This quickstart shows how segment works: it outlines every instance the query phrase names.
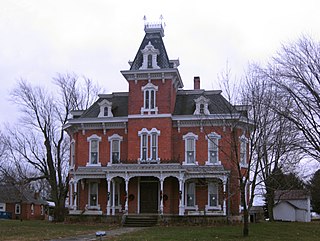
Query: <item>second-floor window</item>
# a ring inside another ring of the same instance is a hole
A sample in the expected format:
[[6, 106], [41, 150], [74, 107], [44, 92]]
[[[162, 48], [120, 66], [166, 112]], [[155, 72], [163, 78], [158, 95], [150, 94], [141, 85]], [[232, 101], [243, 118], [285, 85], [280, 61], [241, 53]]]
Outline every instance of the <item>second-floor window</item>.
[[183, 140], [185, 141], [185, 162], [184, 160], [183, 164], [197, 164], [196, 159], [196, 140], [198, 140], [198, 136], [190, 132], [183, 136]]
[[99, 157], [99, 142], [101, 141], [101, 137], [100, 137], [96, 135], [93, 135], [89, 137], [88, 136], [87, 140], [89, 143], [89, 160], [88, 164], [91, 165], [98, 165], [100, 164]]
[[112, 164], [120, 163], [120, 145], [123, 138], [117, 134], [113, 134], [112, 136], [108, 137], [108, 139], [110, 143], [110, 159]]
[[240, 165], [244, 165], [243, 166], [247, 165], [247, 144], [248, 140], [247, 139], [243, 134], [240, 138]]
[[157, 161], [159, 160], [158, 153], [158, 136], [160, 135], [160, 131], [154, 128], [150, 129], [152, 130], [146, 130], [148, 129], [144, 128], [137, 134], [139, 134], [141, 143], [140, 146], [140, 160], [143, 161]]
[[208, 165], [216, 165], [220, 164], [219, 157], [219, 139], [221, 139], [221, 136], [213, 132], [207, 135], [206, 138], [208, 141], [208, 161], [205, 163]]
[[70, 146], [70, 168], [73, 168], [75, 164], [75, 142], [76, 141], [72, 140]]

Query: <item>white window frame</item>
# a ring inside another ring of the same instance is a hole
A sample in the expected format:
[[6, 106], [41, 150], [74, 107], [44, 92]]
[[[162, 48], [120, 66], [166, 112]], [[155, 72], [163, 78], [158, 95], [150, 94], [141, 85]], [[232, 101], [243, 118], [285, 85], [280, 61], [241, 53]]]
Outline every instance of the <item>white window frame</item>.
[[[146, 85], [140, 88], [143, 92], [143, 97], [144, 95], [143, 102], [143, 107], [141, 107], [141, 114], [149, 114], [147, 115], [154, 114], [158, 114], [158, 108], [156, 105], [156, 93], [158, 90], [158, 86], [154, 85], [151, 82]], [[148, 94], [148, 99], [147, 97]]]
[[0, 203], [0, 211], [6, 211], [6, 203]]
[[[208, 209], [219, 209], [222, 207], [219, 204], [219, 187], [218, 183], [213, 182], [209, 182], [208, 185]], [[211, 205], [210, 200], [211, 202], [211, 195], [214, 195], [214, 197], [216, 200], [216, 205]], [[212, 188], [214, 188], [215, 192], [211, 193]]]
[[[103, 100], [99, 103], [100, 109], [100, 111], [98, 117], [113, 117], [112, 108], [112, 102], [109, 101], [105, 99]], [[107, 112], [106, 110], [107, 107]]]
[[[147, 128], [143, 128], [142, 130], [137, 133], [140, 137], [140, 156], [139, 161], [142, 162], [146, 162], [144, 161], [151, 162], [159, 162], [160, 160], [158, 153], [159, 148], [158, 143], [159, 143], [158, 139], [160, 135], [160, 130], [155, 129], [157, 128], [153, 128], [150, 130], [145, 129]], [[155, 156], [153, 159], [153, 148], [155, 148]], [[144, 149], [146, 149], [146, 158], [144, 158]], [[144, 138], [146, 138], [145, 142]], [[155, 145], [152, 144], [155, 143]]]
[[240, 142], [239, 155], [240, 161], [239, 159], [240, 167], [248, 167], [247, 158], [247, 150], [248, 138], [243, 135], [239, 138]]
[[200, 96], [199, 98], [195, 99], [194, 100], [194, 101], [196, 105], [196, 106], [195, 110], [193, 114], [196, 115], [210, 115], [210, 112], [208, 108], [209, 106], [210, 99], [205, 98], [204, 96]]
[[[100, 210], [99, 197], [99, 182], [95, 181], [91, 181], [87, 184], [89, 184], [88, 193], [88, 208], [91, 209], [95, 209]], [[91, 205], [91, 195], [94, 194], [96, 195], [96, 201], [95, 199], [96, 205]], [[92, 193], [92, 186], [95, 185], [96, 185], [96, 193]]]
[[[123, 141], [123, 137], [117, 134], [113, 134], [113, 135], [108, 137], [108, 141], [110, 142], [110, 158], [109, 162], [110, 166], [111, 164], [115, 164], [120, 163], [121, 157], [121, 142]], [[116, 140], [118, 143], [118, 161], [117, 163], [113, 163], [113, 145]]]
[[20, 213], [21, 215], [21, 204], [20, 203], [16, 203], [15, 206], [15, 214], [19, 215]]
[[70, 143], [70, 168], [71, 170], [74, 169], [75, 165], [75, 141], [73, 138]]
[[[219, 159], [219, 141], [221, 138], [221, 136], [214, 132], [212, 132], [206, 136], [206, 140], [208, 141], [208, 160], [206, 161], [206, 165], [221, 165], [221, 161]], [[216, 162], [212, 162], [211, 160], [211, 156], [212, 146], [217, 149], [213, 149], [216, 153]]]
[[[102, 139], [102, 138], [95, 134], [91, 135], [91, 136], [87, 138], [87, 140], [89, 143], [89, 160], [87, 164], [87, 166], [101, 166], [100, 160], [99, 157], [100, 156], [99, 153], [99, 146]], [[92, 141], [97, 141], [97, 163], [92, 163], [91, 154], [92, 147], [91, 144], [92, 146]]]
[[[198, 162], [196, 160], [196, 142], [198, 139], [198, 135], [195, 134], [191, 132], [190, 132], [185, 135], [183, 135], [183, 139], [185, 142], [185, 159], [183, 163], [181, 164], [186, 165], [198, 165]], [[188, 144], [191, 139], [193, 142], [193, 152], [194, 160], [192, 162], [188, 161], [188, 156], [190, 153], [188, 152], [191, 152], [188, 147]]]
[[41, 211], [41, 213], [39, 214], [44, 215], [44, 205], [41, 205], [40, 213]]
[[30, 208], [31, 210], [31, 215], [34, 215], [34, 208], [35, 208], [33, 203], [32, 203]]
[[[187, 182], [185, 186], [185, 209], [198, 209], [198, 206], [196, 204], [196, 184], [193, 182]], [[189, 205], [188, 200], [190, 200], [191, 197], [193, 201], [193, 205]], [[190, 191], [191, 188], [192, 193], [188, 192]]]

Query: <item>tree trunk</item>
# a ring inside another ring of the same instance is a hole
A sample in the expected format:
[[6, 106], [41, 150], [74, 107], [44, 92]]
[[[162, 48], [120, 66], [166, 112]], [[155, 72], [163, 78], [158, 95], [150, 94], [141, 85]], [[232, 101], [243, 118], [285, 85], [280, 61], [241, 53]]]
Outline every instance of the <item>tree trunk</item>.
[[249, 215], [247, 207], [244, 207], [243, 214], [243, 219], [244, 217], [243, 223], [244, 221], [243, 226], [243, 236], [245, 237], [249, 236]]

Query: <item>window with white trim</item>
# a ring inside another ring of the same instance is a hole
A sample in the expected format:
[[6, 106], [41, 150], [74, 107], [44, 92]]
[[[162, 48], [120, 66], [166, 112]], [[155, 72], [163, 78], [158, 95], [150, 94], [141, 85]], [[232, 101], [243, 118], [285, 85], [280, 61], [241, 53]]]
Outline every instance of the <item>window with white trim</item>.
[[100, 111], [98, 117], [113, 117], [112, 108], [112, 102], [109, 101], [105, 99], [103, 100], [102, 101], [98, 103], [100, 107]]
[[117, 134], [113, 134], [112, 136], [108, 137], [108, 141], [110, 142], [110, 159], [112, 164], [120, 163], [120, 146], [121, 142], [123, 139], [123, 137], [122, 137]]
[[6, 203], [0, 203], [0, 211], [6, 211]]
[[32, 202], [31, 207], [31, 215], [34, 215], [34, 204]]
[[15, 214], [21, 214], [21, 204], [17, 203], [15, 205]]
[[99, 161], [99, 142], [101, 141], [101, 137], [98, 136], [94, 134], [94, 135], [91, 136], [87, 138], [87, 140], [89, 143], [89, 160], [88, 165], [100, 165], [101, 167], [101, 163]]
[[44, 205], [41, 205], [40, 215], [44, 215]]
[[221, 163], [219, 160], [219, 139], [221, 139], [221, 136], [216, 133], [212, 132], [206, 136], [206, 138], [208, 142], [208, 161], [205, 163], [208, 165], [220, 165]]
[[192, 183], [187, 183], [186, 192], [186, 206], [189, 207], [195, 207], [196, 200], [195, 199], [195, 183], [194, 183], [190, 182]]
[[140, 137], [140, 161], [158, 161], [160, 160], [158, 156], [158, 136], [160, 135], [160, 131], [155, 128], [150, 129], [152, 130], [146, 130], [148, 129], [144, 128], [142, 130], [137, 133]]
[[218, 197], [218, 185], [219, 184], [210, 182], [208, 185], [208, 201], [209, 207], [217, 207], [219, 203], [218, 200], [219, 200]]
[[243, 134], [240, 138], [240, 165], [245, 166], [247, 165], [247, 146], [248, 140]]
[[148, 84], [142, 87], [141, 90], [143, 91], [144, 99], [143, 107], [141, 109], [141, 114], [156, 114], [158, 113], [158, 109], [156, 106], [156, 91], [158, 91], [158, 86], [153, 85], [152, 83], [148, 83]]
[[183, 164], [198, 164], [196, 161], [196, 140], [198, 140], [198, 136], [190, 132], [183, 136], [183, 140], [185, 141], [185, 162], [184, 160]]
[[89, 185], [89, 206], [92, 207], [97, 207], [98, 205], [98, 183], [96, 182], [90, 182]]
[[75, 142], [73, 139], [70, 144], [70, 168], [74, 168], [75, 162]]
[[194, 101], [196, 105], [196, 106], [195, 110], [193, 114], [196, 115], [210, 115], [209, 107], [210, 99], [205, 98], [204, 96], [200, 96], [199, 98], [195, 99], [194, 100]]

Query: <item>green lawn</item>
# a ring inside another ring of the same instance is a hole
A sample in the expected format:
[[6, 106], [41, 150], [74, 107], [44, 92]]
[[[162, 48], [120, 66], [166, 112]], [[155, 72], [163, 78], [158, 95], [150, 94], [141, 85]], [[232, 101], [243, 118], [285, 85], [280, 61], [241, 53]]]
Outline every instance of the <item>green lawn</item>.
[[156, 227], [144, 230], [139, 232], [127, 234], [113, 239], [118, 241], [125, 240], [131, 241], [135, 240], [144, 241], [158, 241], [165, 240], [167, 241], [172, 240], [176, 241], [207, 240], [211, 241], [214, 240], [218, 241], [221, 240], [230, 240], [234, 241], [238, 240], [253, 241], [251, 240], [262, 241], [274, 241], [278, 240], [285, 241], [291, 240], [298, 241], [311, 241], [320, 240], [320, 223], [267, 223], [251, 224], [249, 237], [245, 238], [242, 237], [242, 226], [225, 226], [203, 227], [181, 227], [183, 226], [175, 227]]
[[[285, 241], [289, 240], [300, 241], [309, 241], [320, 240], [320, 222], [313, 222], [311, 223], [268, 223], [250, 224], [250, 236], [246, 238], [241, 237], [242, 229], [241, 225], [227, 226], [197, 227], [191, 226], [159, 227], [154, 227], [108, 239], [116, 241], [126, 240], [131, 241], [135, 240], [140, 241], [151, 241], [172, 240], [176, 241], [207, 240], [231, 240], [235, 241], [242, 240], [250, 241], [254, 240], [261, 241], [274, 241], [278, 240]], [[21, 222], [17, 220], [0, 220], [0, 241], [12, 240], [27, 241], [47, 240], [84, 234], [92, 234], [99, 230], [106, 230], [116, 228], [105, 224], [88, 224], [80, 223], [76, 224], [58, 223], [54, 223], [46, 221], [25, 221]]]
[[56, 223], [45, 221], [24, 221], [20, 222], [19, 220], [0, 220], [0, 240], [3, 241], [10, 240], [29, 241], [48, 240], [57, 238], [61, 237], [65, 237], [79, 235], [83, 234], [94, 233], [99, 230], [107, 230], [111, 228], [104, 224], [82, 224], [84, 223], [76, 224]]

